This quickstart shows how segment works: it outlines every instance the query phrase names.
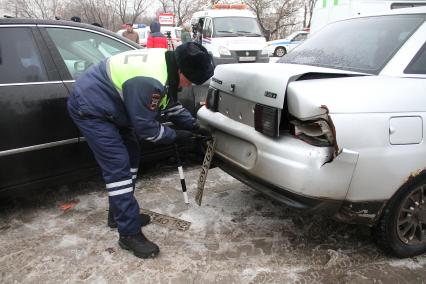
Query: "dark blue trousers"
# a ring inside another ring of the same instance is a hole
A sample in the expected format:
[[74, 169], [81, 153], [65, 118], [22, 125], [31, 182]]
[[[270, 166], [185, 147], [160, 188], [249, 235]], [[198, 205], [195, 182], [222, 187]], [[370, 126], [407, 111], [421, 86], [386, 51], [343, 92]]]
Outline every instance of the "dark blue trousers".
[[104, 118], [87, 113], [86, 109], [81, 107], [77, 99], [72, 94], [68, 101], [68, 110], [71, 117], [85, 138], [89, 146], [93, 152], [97, 162], [101, 168], [107, 191], [108, 191], [110, 207], [113, 211], [120, 235], [133, 235], [140, 232], [141, 226], [139, 216], [139, 206], [137, 201], [134, 196], [134, 191], [135, 181], [138, 169], [140, 156], [140, 146], [133, 129], [129, 127], [118, 127], [114, 122]]

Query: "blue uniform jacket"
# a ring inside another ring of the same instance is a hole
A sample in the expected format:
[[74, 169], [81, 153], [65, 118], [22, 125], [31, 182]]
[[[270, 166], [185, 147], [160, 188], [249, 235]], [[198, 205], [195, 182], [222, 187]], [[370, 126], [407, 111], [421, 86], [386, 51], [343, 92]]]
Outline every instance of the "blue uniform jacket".
[[[133, 127], [139, 139], [165, 144], [171, 143], [175, 140], [176, 134], [174, 130], [160, 123], [155, 119], [160, 115], [159, 104], [161, 99], [165, 94], [165, 88], [159, 81], [153, 78], [140, 76], [127, 80], [123, 85], [122, 98], [116, 89], [108, 76], [106, 68], [106, 59], [98, 64], [90, 68], [85, 75], [79, 78], [76, 82], [73, 90], [73, 94], [79, 105], [82, 113], [79, 115], [90, 117], [90, 116], [102, 118], [115, 124], [119, 127]], [[182, 129], [191, 130], [195, 127], [196, 121], [189, 112], [177, 102], [169, 102], [168, 106], [162, 113], [167, 118]]]

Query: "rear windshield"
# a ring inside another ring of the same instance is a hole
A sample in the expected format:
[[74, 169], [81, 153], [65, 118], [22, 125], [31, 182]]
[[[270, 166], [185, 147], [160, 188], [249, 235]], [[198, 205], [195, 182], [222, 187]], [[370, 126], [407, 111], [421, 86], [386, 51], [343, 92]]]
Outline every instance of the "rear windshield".
[[300, 64], [333, 68], [358, 72], [373, 74], [378, 74], [380, 71], [406, 41], [417, 29], [425, 20], [426, 15], [413, 14], [411, 15], [395, 15], [360, 18], [341, 21], [328, 25], [307, 40], [278, 61], [284, 63]]

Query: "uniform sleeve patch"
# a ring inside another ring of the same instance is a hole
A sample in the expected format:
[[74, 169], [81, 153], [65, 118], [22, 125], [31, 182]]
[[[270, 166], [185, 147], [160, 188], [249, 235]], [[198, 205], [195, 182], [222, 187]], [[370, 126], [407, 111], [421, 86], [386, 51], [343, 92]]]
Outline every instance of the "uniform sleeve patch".
[[161, 95], [157, 93], [155, 93], [151, 95], [151, 98], [150, 109], [153, 111], [157, 109], [161, 99]]

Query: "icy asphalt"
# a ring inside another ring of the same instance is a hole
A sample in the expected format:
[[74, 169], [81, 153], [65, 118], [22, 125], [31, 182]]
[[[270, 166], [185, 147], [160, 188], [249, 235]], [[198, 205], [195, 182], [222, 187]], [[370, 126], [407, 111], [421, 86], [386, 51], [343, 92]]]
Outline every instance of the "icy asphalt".
[[[426, 283], [426, 255], [402, 260], [389, 257], [376, 247], [366, 227], [343, 224], [317, 216], [306, 216], [269, 200], [216, 168], [209, 172], [202, 207], [198, 207], [193, 200], [200, 166], [185, 167], [186, 178], [191, 205], [184, 205], [177, 170], [170, 166], [142, 172], [138, 177], [136, 195], [142, 208], [192, 222], [190, 229], [184, 232], [152, 224], [143, 229], [146, 236], [158, 244], [161, 250], [159, 258], [146, 260], [139, 259], [118, 247], [116, 231], [106, 227], [107, 196], [102, 182], [98, 176], [75, 184], [32, 193], [28, 200], [9, 200], [0, 204], [0, 283], [330, 283]], [[60, 205], [76, 202], [75, 207], [64, 211]]]

